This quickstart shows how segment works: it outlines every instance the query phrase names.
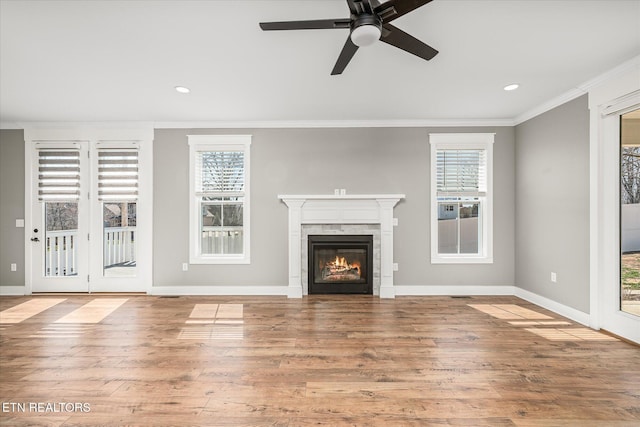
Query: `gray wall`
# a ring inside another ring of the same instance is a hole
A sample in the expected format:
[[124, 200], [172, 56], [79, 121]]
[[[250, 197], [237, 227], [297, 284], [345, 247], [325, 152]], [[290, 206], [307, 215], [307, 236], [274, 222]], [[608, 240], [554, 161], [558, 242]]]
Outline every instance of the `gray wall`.
[[[400, 224], [395, 229], [394, 259], [399, 265], [399, 271], [395, 273], [395, 285], [514, 285], [514, 158], [515, 152], [514, 127], [492, 128], [385, 128], [196, 130], [178, 129], [156, 129], [154, 140], [154, 282], [156, 286], [199, 285], [232, 285], [283, 286], [287, 284], [287, 207], [277, 199], [277, 194], [332, 194], [334, 188], [345, 188], [348, 193], [405, 193], [407, 198], [394, 209]], [[494, 161], [494, 265], [431, 265], [429, 233], [429, 149], [428, 136], [429, 132], [495, 132]], [[210, 265], [191, 265], [188, 272], [181, 271], [182, 262], [188, 262], [189, 195], [187, 134], [228, 134], [253, 134], [251, 150], [251, 264], [238, 266]]]
[[[24, 219], [24, 207], [25, 203], [24, 194], [24, 134], [22, 130], [0, 130], [0, 286], [24, 286], [25, 264], [24, 228], [16, 228], [15, 219]], [[13, 263], [17, 263], [17, 272], [11, 272], [9, 266]]]
[[[584, 312], [589, 313], [589, 115], [587, 94], [517, 126], [515, 131], [516, 149], [515, 163], [516, 167], [516, 286]], [[557, 283], [551, 283], [551, 272], [557, 272]]]

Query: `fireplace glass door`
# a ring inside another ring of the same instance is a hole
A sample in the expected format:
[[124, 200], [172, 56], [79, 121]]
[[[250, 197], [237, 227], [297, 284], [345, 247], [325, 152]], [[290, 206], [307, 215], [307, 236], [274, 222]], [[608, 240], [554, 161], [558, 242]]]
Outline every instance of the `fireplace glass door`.
[[309, 236], [309, 294], [353, 293], [372, 294], [372, 236], [366, 235]]

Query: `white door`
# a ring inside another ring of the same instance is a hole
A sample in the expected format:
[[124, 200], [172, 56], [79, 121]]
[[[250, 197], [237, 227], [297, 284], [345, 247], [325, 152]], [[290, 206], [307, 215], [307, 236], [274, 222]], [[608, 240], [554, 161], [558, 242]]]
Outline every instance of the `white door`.
[[[605, 108], [600, 118], [600, 143], [601, 155], [599, 166], [601, 171], [598, 182], [601, 191], [598, 198], [599, 210], [598, 224], [600, 228], [597, 264], [598, 274], [597, 279], [600, 310], [600, 327], [620, 336], [640, 343], [640, 296], [638, 292], [640, 285], [640, 270], [638, 266], [640, 246], [640, 226], [638, 202], [633, 194], [640, 184], [639, 169], [629, 168], [629, 162], [637, 163], [635, 157], [637, 149], [640, 145], [637, 134], [631, 137], [622, 134], [622, 119], [627, 115], [635, 122], [640, 110], [640, 91], [620, 102], [621, 107], [616, 108], [615, 102]], [[628, 180], [636, 182], [629, 187]]]
[[58, 140], [44, 140], [42, 131], [30, 131], [38, 138], [26, 138], [28, 159], [27, 170], [28, 181], [27, 196], [30, 201], [28, 248], [27, 288], [34, 292], [145, 292], [149, 290], [151, 271], [151, 139], [148, 133], [123, 134], [135, 137], [126, 141], [120, 134], [92, 132], [86, 140], [62, 140], [60, 134], [54, 134]]
[[31, 253], [31, 287], [33, 292], [85, 292], [89, 291], [88, 246], [89, 229], [88, 216], [89, 205], [86, 195], [87, 191], [88, 141], [81, 142], [41, 142], [32, 144], [30, 153], [31, 165], [31, 212], [29, 249]]
[[[140, 220], [146, 223], [149, 216], [145, 214], [147, 206], [140, 206], [140, 141], [97, 141], [92, 147], [91, 155], [92, 185], [91, 212], [90, 269], [91, 273], [90, 290], [98, 292], [146, 292], [148, 283], [142, 276], [140, 263], [151, 261], [140, 257], [146, 245], [142, 244], [141, 233], [146, 227], [139, 227]], [[140, 211], [145, 215], [139, 216]]]

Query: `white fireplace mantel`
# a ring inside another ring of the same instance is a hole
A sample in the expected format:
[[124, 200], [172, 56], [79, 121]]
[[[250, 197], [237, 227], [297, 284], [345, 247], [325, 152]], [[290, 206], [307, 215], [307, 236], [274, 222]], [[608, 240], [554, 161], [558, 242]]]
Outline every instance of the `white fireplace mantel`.
[[289, 231], [289, 275], [288, 298], [301, 298], [303, 294], [301, 275], [302, 269], [301, 262], [302, 224], [379, 224], [381, 241], [380, 256], [380, 298], [395, 298], [395, 292], [393, 286], [393, 209], [400, 200], [405, 198], [405, 194], [377, 194], [367, 195], [356, 194], [352, 195], [281, 195], [277, 196], [289, 207], [288, 225]]

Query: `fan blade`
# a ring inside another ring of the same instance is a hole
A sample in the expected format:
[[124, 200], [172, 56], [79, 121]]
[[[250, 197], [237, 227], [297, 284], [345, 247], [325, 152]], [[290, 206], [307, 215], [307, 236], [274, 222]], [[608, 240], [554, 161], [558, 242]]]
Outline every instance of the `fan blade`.
[[338, 59], [330, 75], [337, 75], [342, 73], [358, 49], [358, 46], [354, 44], [351, 40], [350, 36], [348, 36]]
[[288, 21], [280, 22], [264, 22], [259, 24], [261, 29], [266, 31], [279, 30], [293, 30], [316, 29], [333, 29], [350, 28], [350, 19], [327, 19], [325, 20]]
[[396, 27], [390, 24], [384, 24], [380, 40], [426, 60], [429, 60], [438, 54], [438, 51], [426, 44]]
[[433, 0], [390, 0], [375, 7], [374, 12], [379, 16], [383, 23], [387, 23], [392, 21], [428, 3]]

